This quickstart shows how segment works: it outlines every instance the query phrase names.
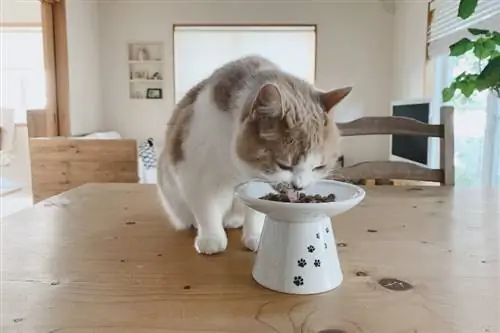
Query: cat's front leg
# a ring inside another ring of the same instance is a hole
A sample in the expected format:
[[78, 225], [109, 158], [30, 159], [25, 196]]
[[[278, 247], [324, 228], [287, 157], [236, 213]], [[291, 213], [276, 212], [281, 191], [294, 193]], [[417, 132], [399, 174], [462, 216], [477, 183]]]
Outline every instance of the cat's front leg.
[[246, 207], [244, 224], [243, 225], [243, 230], [242, 241], [245, 247], [252, 251], [256, 251], [258, 248], [263, 227], [265, 215], [250, 208]]
[[226, 249], [228, 241], [227, 236], [223, 227], [223, 219], [224, 213], [231, 204], [231, 196], [221, 195], [217, 195], [212, 192], [200, 191], [199, 189], [196, 191], [192, 191], [189, 196], [190, 200], [190, 205], [195, 216], [197, 224], [197, 234], [194, 245], [197, 252], [204, 254], [213, 254], [222, 252]]
[[241, 200], [234, 196], [233, 200], [232, 205], [230, 209], [226, 214], [223, 220], [223, 226], [228, 229], [239, 228], [243, 226], [246, 211], [245, 206], [241, 201]]

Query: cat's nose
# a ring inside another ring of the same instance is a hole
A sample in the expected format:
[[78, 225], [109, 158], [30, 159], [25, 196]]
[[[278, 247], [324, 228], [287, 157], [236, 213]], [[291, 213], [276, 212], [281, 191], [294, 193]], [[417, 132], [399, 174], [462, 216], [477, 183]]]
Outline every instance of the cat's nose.
[[303, 189], [303, 187], [294, 182], [292, 182], [292, 186], [294, 190], [299, 191]]

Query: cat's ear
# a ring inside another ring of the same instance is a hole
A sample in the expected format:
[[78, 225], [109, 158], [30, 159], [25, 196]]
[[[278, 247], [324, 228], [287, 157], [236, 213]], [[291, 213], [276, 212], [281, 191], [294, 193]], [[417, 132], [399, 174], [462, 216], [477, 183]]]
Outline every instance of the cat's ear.
[[328, 92], [324, 92], [320, 93], [320, 100], [322, 105], [324, 109], [327, 113], [336, 105], [340, 102], [352, 91], [352, 87], [343, 87], [345, 88], [336, 89]]
[[252, 111], [255, 117], [276, 117], [282, 115], [282, 97], [280, 92], [277, 86], [269, 83], [264, 85], [260, 88], [254, 101], [252, 107]]

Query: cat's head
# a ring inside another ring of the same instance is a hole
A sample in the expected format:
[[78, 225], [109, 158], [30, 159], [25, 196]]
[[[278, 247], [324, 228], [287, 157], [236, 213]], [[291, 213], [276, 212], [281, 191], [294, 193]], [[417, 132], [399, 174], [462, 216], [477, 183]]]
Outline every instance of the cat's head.
[[278, 183], [286, 183], [297, 189], [304, 188], [315, 181], [326, 177], [333, 171], [340, 155], [340, 132], [330, 115], [332, 108], [347, 96], [352, 88], [344, 88], [325, 92], [321, 92], [306, 84], [281, 86], [273, 83], [267, 83], [260, 87], [246, 106], [236, 138], [236, 154], [241, 165], [250, 176]]

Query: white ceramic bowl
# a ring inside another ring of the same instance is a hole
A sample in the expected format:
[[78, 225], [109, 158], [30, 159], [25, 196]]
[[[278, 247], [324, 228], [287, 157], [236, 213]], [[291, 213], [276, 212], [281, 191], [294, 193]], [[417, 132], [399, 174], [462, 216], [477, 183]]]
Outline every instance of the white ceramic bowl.
[[254, 209], [267, 215], [273, 219], [278, 220], [283, 220], [289, 222], [311, 222], [316, 219], [320, 219], [326, 216], [331, 217], [344, 213], [361, 202], [365, 195], [365, 191], [360, 187], [347, 183], [331, 180], [321, 180], [301, 191], [308, 195], [313, 195], [317, 194], [325, 196], [331, 193], [336, 194], [336, 201], [324, 203], [298, 203], [278, 202], [260, 199], [259, 198], [271, 192], [276, 192], [268, 182], [256, 180], [243, 183], [236, 187], [236, 194], [245, 204]]
[[324, 196], [332, 193], [336, 195], [336, 201], [324, 203], [293, 203], [269, 201], [259, 198], [271, 192], [276, 192], [268, 182], [256, 180], [244, 183], [236, 187], [236, 195], [249, 207], [262, 213], [267, 214], [252, 274], [256, 281], [267, 288], [284, 293], [297, 294], [313, 294], [332, 290], [341, 284], [343, 277], [337, 252], [334, 234], [330, 218], [345, 212], [357, 205], [364, 199], [365, 191], [361, 188], [351, 184], [330, 180], [322, 180], [307, 188], [303, 192], [309, 195], [319, 194]]

